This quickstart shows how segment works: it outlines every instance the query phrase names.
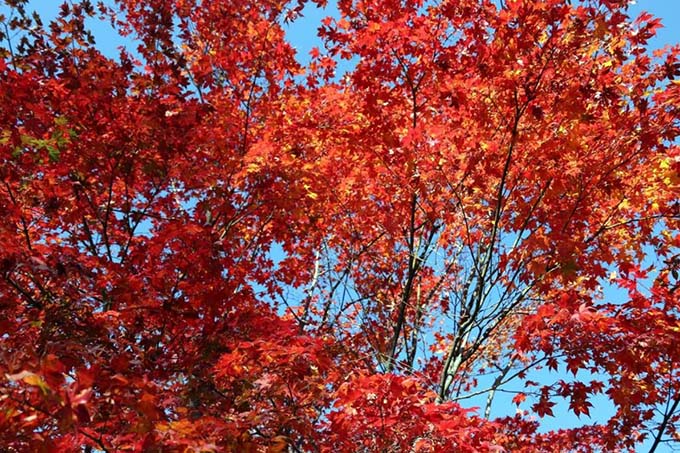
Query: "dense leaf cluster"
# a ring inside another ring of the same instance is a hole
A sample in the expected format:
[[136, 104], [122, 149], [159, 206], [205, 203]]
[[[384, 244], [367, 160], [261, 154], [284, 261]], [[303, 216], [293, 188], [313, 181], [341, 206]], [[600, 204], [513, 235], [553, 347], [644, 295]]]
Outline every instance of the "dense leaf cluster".
[[[320, 43], [303, 66], [284, 31], [304, 12], [327, 5], [279, 0], [116, 0], [115, 5], [69, 0], [46, 25], [23, 0], [4, 1], [0, 32], [0, 451], [538, 452], [651, 450], [679, 440], [680, 406], [680, 224], [680, 82], [680, 46], [650, 53], [646, 45], [661, 23], [648, 14], [629, 18], [626, 0], [439, 0], [339, 0], [336, 12], [319, 23]], [[122, 44], [115, 58], [101, 52], [88, 28], [96, 20]], [[546, 417], [580, 415], [581, 423], [557, 429]]]

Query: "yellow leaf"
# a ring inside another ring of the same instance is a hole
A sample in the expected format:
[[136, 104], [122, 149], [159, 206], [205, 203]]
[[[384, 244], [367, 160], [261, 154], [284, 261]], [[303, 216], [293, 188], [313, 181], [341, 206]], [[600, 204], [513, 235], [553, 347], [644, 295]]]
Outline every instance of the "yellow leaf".
[[258, 163], [255, 162], [249, 163], [246, 168], [246, 173], [249, 174], [258, 172], [260, 168], [260, 166]]
[[307, 193], [307, 196], [313, 200], [315, 200], [318, 198], [318, 194], [314, 192], [311, 190], [311, 186], [308, 184], [303, 184], [303, 186]]
[[31, 373], [31, 374], [27, 376], [22, 380], [26, 383], [30, 385], [40, 386], [44, 382], [42, 378], [42, 377], [39, 376], [35, 374]]
[[0, 145], [5, 145], [10, 142], [9, 141], [11, 136], [11, 132], [8, 130], [3, 130], [1, 134], [0, 135]]
[[659, 168], [663, 170], [667, 170], [669, 169], [671, 165], [669, 157], [661, 161], [659, 165]]
[[44, 394], [47, 394], [49, 390], [49, 387], [41, 376], [29, 371], [24, 371], [11, 375], [7, 374], [6, 377], [11, 381], [22, 381], [27, 384], [39, 387]]

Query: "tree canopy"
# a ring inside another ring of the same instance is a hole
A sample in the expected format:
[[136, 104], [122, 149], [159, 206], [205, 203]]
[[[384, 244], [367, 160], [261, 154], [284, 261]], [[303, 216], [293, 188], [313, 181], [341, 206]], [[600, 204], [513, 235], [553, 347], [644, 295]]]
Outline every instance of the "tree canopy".
[[[86, 0], [64, 2], [57, 17], [44, 21], [25, 0], [5, 0], [0, 27], [0, 443], [2, 451], [487, 452], [652, 451], [680, 440], [680, 175], [680, 46], [652, 52], [647, 46], [661, 22], [647, 13], [632, 18], [623, 0], [339, 0], [336, 13], [318, 23], [319, 45], [302, 64], [284, 30], [304, 13], [326, 3], [277, 0], [124, 0], [98, 5]], [[116, 56], [103, 54], [89, 29], [97, 21], [113, 28], [122, 46]], [[577, 424], [562, 424], [568, 412], [579, 417]]]

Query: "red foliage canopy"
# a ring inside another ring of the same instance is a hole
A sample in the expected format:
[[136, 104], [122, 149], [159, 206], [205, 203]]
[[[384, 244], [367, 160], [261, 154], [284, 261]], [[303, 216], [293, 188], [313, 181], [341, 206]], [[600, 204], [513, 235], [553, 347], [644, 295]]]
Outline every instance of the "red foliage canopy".
[[[321, 21], [317, 32], [324, 45], [302, 66], [284, 32], [311, 5], [275, 0], [118, 0], [114, 6], [94, 6], [87, 0], [67, 2], [47, 27], [21, 0], [6, 0], [0, 28], [0, 447], [4, 451], [534, 452], [652, 450], [680, 438], [680, 307], [679, 292], [680, 46], [651, 54], [646, 45], [660, 24], [651, 15], [629, 18], [626, 1], [339, 0], [338, 13]], [[102, 54], [87, 27], [94, 19], [112, 25], [124, 46], [115, 58]], [[583, 422], [546, 421], [570, 412]]]

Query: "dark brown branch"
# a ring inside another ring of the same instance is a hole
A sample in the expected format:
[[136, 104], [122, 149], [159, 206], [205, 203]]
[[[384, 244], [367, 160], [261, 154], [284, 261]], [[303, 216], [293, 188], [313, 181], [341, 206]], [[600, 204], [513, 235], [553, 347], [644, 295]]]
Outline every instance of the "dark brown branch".
[[664, 417], [659, 427], [655, 436], [654, 441], [648, 452], [649, 453], [654, 453], [658, 447], [662, 440], [663, 435], [665, 432], [669, 422], [671, 418], [677, 409], [680, 404], [680, 393], [676, 395], [672, 405], [668, 411], [664, 415]]

